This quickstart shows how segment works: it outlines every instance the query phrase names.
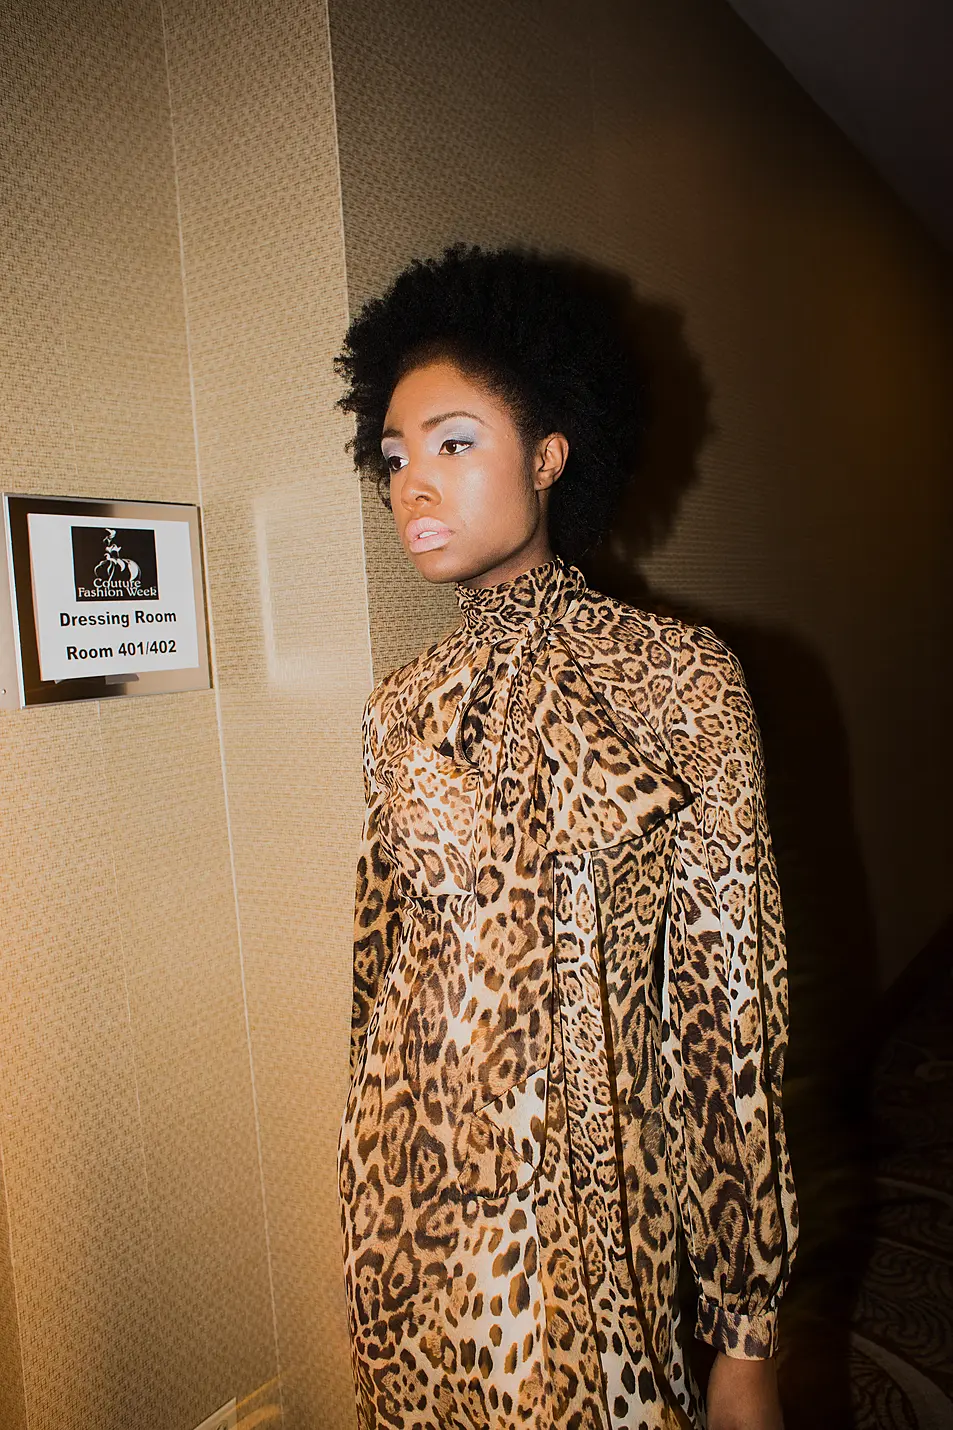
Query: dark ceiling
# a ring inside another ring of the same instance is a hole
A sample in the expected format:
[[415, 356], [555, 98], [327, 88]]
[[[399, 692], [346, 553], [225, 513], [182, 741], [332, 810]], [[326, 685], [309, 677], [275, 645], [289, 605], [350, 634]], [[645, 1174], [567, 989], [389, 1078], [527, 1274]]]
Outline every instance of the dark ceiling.
[[729, 0], [735, 10], [774, 53], [802, 87], [850, 139], [941, 241], [953, 252], [953, 0]]

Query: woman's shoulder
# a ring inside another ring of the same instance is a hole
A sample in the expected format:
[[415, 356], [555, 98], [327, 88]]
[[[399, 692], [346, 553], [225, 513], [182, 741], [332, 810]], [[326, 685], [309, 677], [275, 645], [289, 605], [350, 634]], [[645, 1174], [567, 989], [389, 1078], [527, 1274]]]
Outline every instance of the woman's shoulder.
[[423, 693], [443, 671], [449, 671], [458, 663], [461, 655], [459, 626], [440, 637], [408, 661], [386, 673], [374, 686], [365, 701], [365, 719], [372, 719], [379, 729], [387, 729], [407, 711], [418, 704]]
[[691, 621], [663, 609], [649, 609], [606, 594], [589, 587], [574, 614], [573, 628], [576, 636], [611, 660], [613, 654], [646, 662], [651, 668], [676, 677], [695, 666], [728, 668], [737, 665], [737, 658], [726, 642], [707, 625]]
[[651, 610], [593, 591], [574, 613], [572, 641], [575, 655], [593, 688], [609, 702], [625, 709], [648, 725], [667, 749], [676, 730], [700, 730], [706, 720], [733, 723], [750, 720], [750, 698], [742, 665], [732, 649], [710, 626], [669, 613]]

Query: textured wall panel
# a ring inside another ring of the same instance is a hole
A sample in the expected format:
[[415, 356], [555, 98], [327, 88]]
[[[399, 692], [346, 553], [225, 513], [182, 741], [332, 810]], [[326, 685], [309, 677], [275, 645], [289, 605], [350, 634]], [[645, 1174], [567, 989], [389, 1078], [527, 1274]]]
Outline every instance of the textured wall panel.
[[[275, 1374], [275, 1345], [249, 1055], [224, 802], [219, 738], [212, 697], [198, 693], [104, 703], [102, 715], [106, 810], [115, 831], [114, 864], [138, 1087], [144, 1163], [151, 1205], [159, 1308], [152, 1348], [170, 1426], [190, 1426], [235, 1395], [247, 1396]], [[144, 869], [143, 851], [160, 850], [165, 855]]]
[[14, 1270], [10, 1253], [10, 1236], [5, 1184], [2, 1165], [0, 1161], [0, 1423], [10, 1430], [27, 1430], [26, 1413], [16, 1298]]
[[0, 1005], [0, 1104], [3, 1108], [3, 1147], [27, 1409], [31, 1426], [134, 1425], [142, 1403], [150, 1405], [160, 1425], [159, 1367], [150, 1350], [156, 1295], [156, 1262], [138, 1115], [136, 1079], [112, 857], [113, 831], [108, 806], [102, 798], [103, 766], [98, 707], [93, 704], [23, 712], [30, 719], [5, 719], [1, 868], [5, 937]]
[[[659, 409], [642, 475], [620, 515], [612, 541], [588, 564], [593, 585], [710, 623], [738, 648], [764, 715], [795, 921], [803, 911], [803, 942], [810, 962], [838, 959], [859, 1003], [919, 949], [949, 910], [950, 831], [943, 813], [953, 793], [953, 769], [946, 734], [953, 712], [949, 662], [953, 598], [943, 570], [951, 525], [950, 427], [943, 408], [953, 375], [950, 264], [728, 7], [703, 0], [627, 0], [443, 7], [430, 0], [383, 7], [356, 0], [330, 0], [351, 307], [385, 285], [409, 256], [437, 252], [448, 239], [528, 240], [577, 252], [629, 275], [639, 300]], [[373, 655], [377, 676], [412, 656], [458, 619], [451, 591], [423, 584], [396, 541], [392, 518], [368, 489], [364, 496]], [[813, 780], [828, 804], [822, 832], [800, 794]], [[918, 764], [929, 745], [934, 797], [925, 809]]]
[[370, 681], [360, 504], [345, 449], [347, 425], [332, 412], [337, 388], [331, 365], [347, 316], [326, 16], [322, 3], [187, 4], [174, 0], [166, 8], [198, 437], [227, 783], [257, 1095], [278, 1336], [281, 1399], [288, 1427], [347, 1427], [354, 1416], [345, 1322], [334, 1152], [346, 1088], [354, 868], [361, 815], [360, 712]]
[[[233, 1394], [248, 1398], [275, 1374], [274, 1331], [215, 696], [212, 692], [46, 708], [0, 714], [2, 941], [0, 945], [0, 1127], [10, 1236], [1, 1236], [0, 1319], [3, 1430], [24, 1409], [31, 1430], [187, 1430]], [[10, 258], [0, 309], [0, 486], [17, 490], [188, 501], [198, 500], [162, 18], [159, 5], [80, 2], [3, 7], [3, 198], [0, 240]]]
[[13, 262], [4, 266], [3, 319], [0, 372], [4, 393], [4, 440], [0, 457], [0, 477], [8, 489], [194, 501], [195, 473], [177, 250], [167, 97], [158, 2], [131, 9], [111, 0], [82, 0], [67, 8], [39, 0], [27, 6], [3, 5], [3, 245]]

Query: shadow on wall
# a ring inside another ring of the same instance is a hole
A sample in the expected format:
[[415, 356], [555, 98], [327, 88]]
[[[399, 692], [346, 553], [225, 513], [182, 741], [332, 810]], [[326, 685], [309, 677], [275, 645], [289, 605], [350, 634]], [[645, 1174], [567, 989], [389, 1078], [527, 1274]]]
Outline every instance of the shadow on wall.
[[[622, 499], [612, 530], [597, 551], [578, 561], [593, 587], [640, 607], [708, 626], [735, 651], [742, 663], [761, 726], [766, 765], [768, 813], [778, 865], [788, 938], [791, 1031], [785, 1083], [785, 1115], [802, 1221], [798, 1258], [782, 1314], [781, 1375], [787, 1430], [842, 1430], [852, 1424], [848, 1367], [851, 1316], [868, 1253], [873, 1189], [867, 1166], [870, 1122], [867, 1065], [862, 1046], [871, 1019], [877, 961], [868, 887], [851, 813], [850, 750], [832, 683], [817, 655], [787, 631], [722, 620], [715, 611], [689, 608], [649, 589], [638, 564], [671, 530], [683, 495], [696, 481], [699, 451], [713, 430], [708, 414], [709, 390], [699, 363], [684, 339], [684, 319], [676, 308], [638, 301], [627, 280], [604, 275], [594, 281], [613, 284], [648, 380], [650, 408], [639, 472]], [[708, 1373], [704, 1347], [698, 1347], [700, 1376]]]

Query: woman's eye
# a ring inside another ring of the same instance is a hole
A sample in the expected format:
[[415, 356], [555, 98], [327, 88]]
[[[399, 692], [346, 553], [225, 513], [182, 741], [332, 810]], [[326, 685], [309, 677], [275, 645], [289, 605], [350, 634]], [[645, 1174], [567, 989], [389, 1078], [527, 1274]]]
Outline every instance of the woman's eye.
[[400, 470], [405, 461], [397, 454], [384, 455], [385, 466], [391, 473], [395, 473]]
[[[448, 449], [466, 449], [472, 445], [471, 441], [464, 439], [445, 439], [442, 444], [442, 448]], [[450, 450], [449, 455], [457, 455], [457, 450]]]

